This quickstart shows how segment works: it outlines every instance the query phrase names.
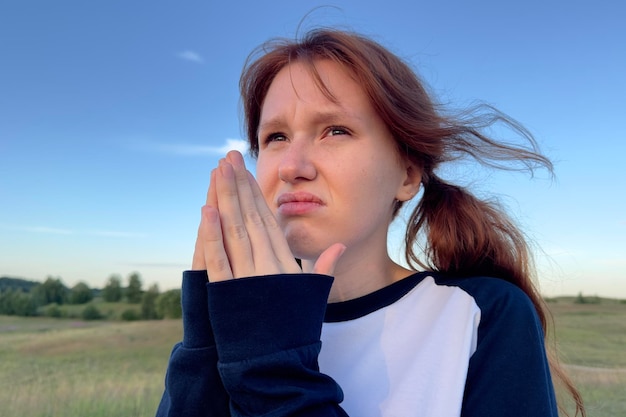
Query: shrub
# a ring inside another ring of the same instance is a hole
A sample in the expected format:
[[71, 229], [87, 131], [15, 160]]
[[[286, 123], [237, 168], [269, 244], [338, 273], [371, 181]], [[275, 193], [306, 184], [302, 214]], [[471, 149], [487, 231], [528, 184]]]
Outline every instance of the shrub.
[[58, 318], [62, 318], [66, 316], [65, 312], [60, 308], [58, 304], [54, 303], [46, 307], [45, 311], [45, 315], [49, 317]]
[[121, 319], [125, 321], [132, 321], [139, 320], [140, 316], [138, 312], [134, 309], [127, 309], [123, 311], [121, 315]]
[[575, 298], [574, 303], [579, 304], [599, 304], [601, 303], [601, 299], [597, 296], [583, 296], [582, 292], [579, 292], [578, 296]]
[[103, 318], [102, 314], [96, 306], [92, 304], [88, 304], [83, 310], [81, 316], [83, 320], [98, 320]]
[[175, 319], [179, 319], [182, 317], [181, 296], [181, 289], [174, 289], [165, 292], [158, 297], [157, 302], [157, 309], [160, 315], [165, 318]]

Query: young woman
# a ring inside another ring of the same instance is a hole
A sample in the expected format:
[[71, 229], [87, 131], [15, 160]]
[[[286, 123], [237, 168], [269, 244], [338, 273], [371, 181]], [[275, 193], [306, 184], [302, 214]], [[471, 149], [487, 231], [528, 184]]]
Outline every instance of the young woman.
[[[558, 416], [551, 374], [561, 379], [574, 397], [577, 412], [585, 415], [580, 396], [545, 350], [546, 314], [531, 279], [530, 254], [522, 234], [498, 208], [437, 177], [438, 166], [467, 154], [488, 165], [503, 167], [503, 161], [521, 162], [530, 170], [539, 165], [551, 169], [550, 161], [535, 151], [535, 142], [525, 130], [492, 108], [469, 119], [455, 119], [440, 112], [412, 70], [388, 50], [358, 34], [334, 30], [314, 30], [298, 42], [281, 41], [265, 45], [262, 55], [246, 65], [240, 82], [251, 154], [257, 158], [257, 180], [247, 171], [240, 153], [230, 152], [213, 172], [201, 219], [191, 271], [184, 272], [182, 286], [184, 338], [173, 350], [166, 378], [166, 387], [157, 416], [479, 416]], [[387, 253], [388, 227], [403, 205], [417, 196], [419, 200], [409, 218], [405, 239], [408, 268], [394, 262]], [[530, 149], [500, 143], [483, 135], [480, 128], [496, 121], [505, 122], [529, 142]]]

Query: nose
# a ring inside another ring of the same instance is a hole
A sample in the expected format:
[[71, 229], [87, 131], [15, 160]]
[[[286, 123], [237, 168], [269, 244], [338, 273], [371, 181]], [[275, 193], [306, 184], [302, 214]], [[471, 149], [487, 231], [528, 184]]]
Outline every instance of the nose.
[[314, 151], [306, 141], [292, 140], [284, 151], [278, 169], [278, 173], [280, 180], [289, 183], [293, 183], [301, 181], [313, 180], [317, 176], [317, 171], [314, 159]]

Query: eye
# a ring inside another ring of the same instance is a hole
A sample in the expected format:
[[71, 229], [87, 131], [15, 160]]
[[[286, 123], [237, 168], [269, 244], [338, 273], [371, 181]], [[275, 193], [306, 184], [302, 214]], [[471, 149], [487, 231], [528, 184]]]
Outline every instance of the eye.
[[349, 135], [350, 131], [346, 128], [341, 126], [332, 126], [327, 129], [327, 134], [328, 136]]
[[268, 145], [273, 142], [283, 142], [288, 140], [287, 136], [285, 134], [281, 133], [273, 133], [269, 134], [264, 137], [263, 144], [267, 146]]

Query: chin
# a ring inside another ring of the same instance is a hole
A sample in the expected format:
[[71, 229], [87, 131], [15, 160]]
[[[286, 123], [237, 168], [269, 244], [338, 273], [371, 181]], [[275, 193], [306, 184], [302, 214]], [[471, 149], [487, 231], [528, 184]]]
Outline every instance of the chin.
[[290, 249], [295, 258], [306, 260], [316, 260], [319, 256], [331, 244], [329, 244], [324, 247], [324, 243], [314, 238], [309, 234], [300, 231], [297, 233], [293, 231], [285, 231], [285, 235]]
[[294, 257], [302, 260], [306, 260], [315, 261], [319, 256], [322, 252], [322, 250], [316, 250], [306, 245], [302, 245], [300, 241], [295, 244], [289, 244], [291, 250]]

